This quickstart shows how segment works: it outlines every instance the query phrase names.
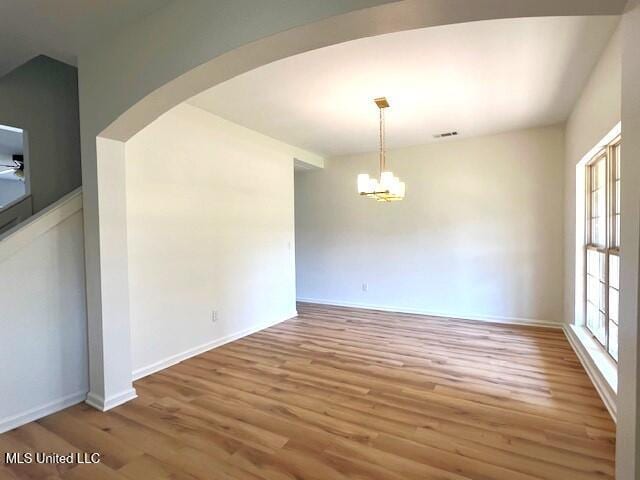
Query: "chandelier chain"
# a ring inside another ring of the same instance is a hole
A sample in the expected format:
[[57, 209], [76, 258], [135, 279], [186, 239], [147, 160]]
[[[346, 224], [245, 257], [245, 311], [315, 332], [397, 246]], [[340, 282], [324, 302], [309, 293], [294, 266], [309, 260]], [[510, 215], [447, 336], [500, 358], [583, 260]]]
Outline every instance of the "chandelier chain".
[[385, 133], [384, 110], [383, 108], [379, 108], [379, 132], [380, 138], [379, 142], [380, 146], [379, 154], [380, 172], [381, 174], [385, 169], [386, 160], [385, 157], [385, 147], [384, 143]]

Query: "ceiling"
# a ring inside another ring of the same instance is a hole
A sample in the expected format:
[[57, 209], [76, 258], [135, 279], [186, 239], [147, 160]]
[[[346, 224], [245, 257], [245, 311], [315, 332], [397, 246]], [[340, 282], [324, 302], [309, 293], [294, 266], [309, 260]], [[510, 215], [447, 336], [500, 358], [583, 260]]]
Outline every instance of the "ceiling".
[[0, 5], [0, 76], [19, 65], [39, 54], [44, 54], [75, 66], [79, 48], [118, 30], [121, 26], [142, 17], [167, 4], [169, 0], [1, 0]]
[[191, 99], [190, 103], [239, 124], [288, 143], [324, 155], [335, 156], [375, 150], [377, 143], [377, 108], [371, 99], [385, 95], [392, 106], [386, 112], [388, 147], [393, 148], [435, 141], [433, 134], [455, 130], [463, 137], [482, 135], [535, 126], [550, 125], [566, 120], [592, 69], [617, 25], [618, 16], [591, 17], [553, 17], [495, 20], [428, 28], [366, 38], [309, 52], [275, 62], [229, 80]]

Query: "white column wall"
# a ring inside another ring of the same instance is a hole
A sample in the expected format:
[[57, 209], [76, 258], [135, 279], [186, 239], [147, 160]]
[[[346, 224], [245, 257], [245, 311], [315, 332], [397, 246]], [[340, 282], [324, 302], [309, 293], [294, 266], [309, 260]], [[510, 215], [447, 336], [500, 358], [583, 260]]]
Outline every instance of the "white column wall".
[[93, 230], [90, 234], [99, 244], [89, 243], [90, 252], [87, 256], [87, 272], [93, 272], [87, 279], [88, 290], [94, 293], [88, 300], [89, 321], [88, 325], [90, 386], [87, 403], [101, 410], [107, 410], [136, 397], [132, 384], [131, 349], [129, 314], [128, 280], [125, 157], [124, 143], [98, 137], [97, 142], [98, 163], [96, 171], [98, 202], [85, 209], [85, 222], [91, 223]]
[[622, 21], [622, 139], [621, 170], [623, 177], [621, 193], [621, 233], [620, 310], [618, 390], [617, 411], [616, 480], [635, 480], [640, 478], [640, 403], [639, 380], [640, 368], [639, 323], [640, 229], [640, 56], [637, 49], [640, 44], [640, 0], [630, 0]]

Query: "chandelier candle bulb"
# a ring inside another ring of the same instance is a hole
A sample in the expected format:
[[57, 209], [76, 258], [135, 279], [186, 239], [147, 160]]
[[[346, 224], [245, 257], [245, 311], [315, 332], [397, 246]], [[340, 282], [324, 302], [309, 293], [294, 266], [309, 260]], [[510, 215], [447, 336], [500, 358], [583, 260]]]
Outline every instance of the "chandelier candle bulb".
[[394, 183], [394, 176], [392, 172], [386, 171], [388, 172], [382, 172], [380, 180], [380, 183], [383, 190], [390, 190], [390, 189]]
[[372, 193], [370, 190], [372, 184], [370, 178], [368, 174], [359, 174], [357, 178], [357, 182], [358, 190], [359, 194]]

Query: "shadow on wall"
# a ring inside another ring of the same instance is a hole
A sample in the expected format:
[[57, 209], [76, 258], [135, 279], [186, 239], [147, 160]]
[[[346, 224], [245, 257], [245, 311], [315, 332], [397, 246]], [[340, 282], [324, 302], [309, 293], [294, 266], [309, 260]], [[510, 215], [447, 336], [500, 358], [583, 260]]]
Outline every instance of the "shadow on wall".
[[0, 235], [58, 200], [81, 185], [77, 68], [44, 56], [38, 56], [0, 78]]

